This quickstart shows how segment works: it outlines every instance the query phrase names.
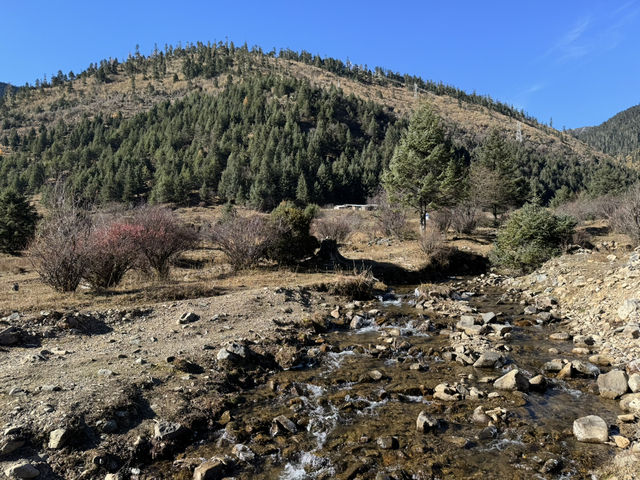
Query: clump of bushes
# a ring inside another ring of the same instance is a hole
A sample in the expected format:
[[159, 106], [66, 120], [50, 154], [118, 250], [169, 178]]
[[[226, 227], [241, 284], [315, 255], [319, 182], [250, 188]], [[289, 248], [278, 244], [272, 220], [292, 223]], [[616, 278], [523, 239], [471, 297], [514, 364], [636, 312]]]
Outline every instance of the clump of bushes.
[[421, 234], [418, 240], [419, 245], [421, 249], [426, 255], [431, 256], [433, 255], [444, 246], [445, 238], [443, 234], [440, 229], [435, 226], [428, 226]]
[[266, 257], [267, 252], [273, 240], [273, 230], [266, 219], [260, 216], [242, 217], [232, 211], [225, 215], [220, 220], [210, 227], [209, 236], [212, 242], [219, 247], [226, 256], [234, 269], [238, 270], [254, 266]]
[[171, 210], [158, 206], [145, 206], [128, 213], [107, 215], [101, 214], [92, 216], [87, 212], [69, 203], [60, 203], [52, 210], [52, 214], [41, 222], [29, 250], [32, 263], [44, 282], [60, 292], [74, 292], [83, 278], [95, 289], [110, 288], [120, 283], [127, 271], [136, 268], [145, 271], [155, 271], [160, 278], [167, 278], [171, 263], [178, 254], [193, 247], [197, 240], [197, 235], [192, 229], [184, 225]]
[[555, 215], [547, 209], [533, 204], [528, 204], [514, 212], [504, 226], [499, 229], [494, 248], [491, 254], [491, 261], [497, 265], [517, 269], [524, 272], [533, 270], [552, 257], [560, 254], [563, 248], [571, 239], [576, 223], [572, 217]]
[[359, 222], [359, 218], [355, 215], [336, 214], [315, 219], [312, 224], [312, 232], [314, 236], [320, 240], [333, 240], [339, 243], [345, 242]]

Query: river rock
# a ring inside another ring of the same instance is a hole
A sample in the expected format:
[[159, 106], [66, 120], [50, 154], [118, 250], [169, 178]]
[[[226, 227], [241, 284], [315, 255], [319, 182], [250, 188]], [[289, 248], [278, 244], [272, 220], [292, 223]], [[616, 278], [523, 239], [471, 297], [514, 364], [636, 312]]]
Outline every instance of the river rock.
[[355, 330], [360, 329], [364, 327], [368, 324], [367, 320], [363, 317], [359, 315], [354, 315], [350, 322], [350, 328]]
[[494, 387], [501, 390], [507, 390], [512, 391], [516, 390], [525, 392], [529, 391], [530, 385], [529, 381], [518, 369], [514, 369], [509, 372], [501, 377], [495, 380]]
[[483, 335], [489, 332], [489, 327], [485, 325], [471, 325], [473, 326], [464, 327], [463, 329], [464, 333], [465, 333], [470, 336]]
[[593, 415], [582, 417], [574, 421], [573, 426], [573, 432], [579, 442], [595, 443], [605, 443], [608, 439], [608, 427], [605, 421], [601, 417]]
[[613, 435], [612, 438], [618, 448], [624, 449], [628, 448], [631, 442], [630, 441], [627, 437], [620, 435]]
[[635, 359], [628, 363], [626, 367], [626, 372], [630, 375], [634, 374], [635, 373], [639, 373], [640, 375], [640, 359]]
[[222, 459], [214, 458], [199, 465], [194, 471], [193, 480], [220, 480], [226, 473], [228, 466]]
[[542, 392], [546, 391], [547, 386], [547, 382], [546, 378], [542, 375], [537, 375], [529, 379], [530, 386], [530, 390], [538, 392]]
[[562, 466], [562, 464], [561, 460], [555, 458], [551, 458], [546, 461], [543, 465], [540, 470], [540, 473], [545, 474], [553, 473], [559, 471]]
[[475, 317], [468, 315], [464, 315], [460, 317], [460, 320], [456, 323], [457, 328], [462, 330], [466, 327], [472, 326], [476, 324], [476, 322]]
[[503, 363], [504, 360], [502, 355], [500, 353], [493, 351], [487, 351], [482, 353], [478, 359], [472, 364], [476, 368], [493, 368], [500, 367]]
[[369, 378], [374, 381], [378, 381], [382, 379], [383, 378], [383, 374], [378, 370], [374, 370], [376, 369], [369, 371], [368, 374]]
[[154, 429], [154, 437], [156, 440], [161, 442], [174, 440], [183, 435], [187, 433], [187, 429], [179, 423], [170, 422], [164, 421], [160, 421], [155, 424]]
[[561, 371], [565, 365], [565, 363], [561, 360], [563, 359], [554, 359], [550, 361], [545, 363], [542, 368], [544, 371], [554, 373]]
[[620, 402], [620, 408], [625, 411], [636, 413], [640, 413], [640, 393], [629, 393], [631, 394], [626, 394], [621, 397]]
[[233, 446], [232, 452], [236, 457], [242, 461], [248, 462], [255, 459], [255, 454], [250, 448], [243, 444], [237, 444]]
[[629, 375], [628, 383], [630, 390], [634, 393], [639, 392], [640, 390], [640, 374], [636, 373], [635, 373], [630, 376]]
[[550, 335], [549, 336], [550, 340], [561, 341], [568, 341], [572, 338], [570, 334], [566, 332], [557, 332]]
[[64, 428], [60, 428], [50, 432], [48, 446], [48, 448], [53, 449], [59, 449], [65, 446], [70, 436], [70, 431]]
[[478, 406], [474, 411], [472, 416], [472, 420], [474, 423], [481, 424], [487, 424], [491, 420], [489, 416], [485, 413], [483, 408], [482, 406]]
[[275, 417], [272, 422], [278, 431], [281, 428], [293, 434], [297, 433], [297, 428], [296, 424], [284, 415], [280, 415]]
[[573, 365], [570, 361], [563, 366], [563, 367], [558, 373], [555, 378], [561, 379], [568, 378], [572, 378], [574, 374], [574, 370]]
[[378, 446], [382, 449], [395, 449], [399, 448], [399, 443], [398, 438], [394, 436], [390, 436], [386, 435], [387, 436], [382, 436], [377, 439]]
[[525, 308], [523, 313], [526, 315], [535, 315], [538, 311], [538, 310], [534, 305], [530, 305], [526, 307]]
[[481, 315], [483, 323], [488, 324], [496, 321], [497, 319], [497, 315], [493, 312], [486, 312]]
[[5, 475], [10, 478], [26, 479], [30, 479], [38, 477], [40, 475], [40, 471], [28, 462], [21, 462], [11, 466], [5, 470]]
[[609, 372], [604, 374], [600, 374], [597, 379], [598, 388], [601, 396], [605, 398], [614, 399], [626, 393], [628, 388], [628, 379], [626, 373], [620, 370], [612, 370]]
[[608, 366], [613, 365], [614, 361], [613, 357], [607, 355], [597, 354], [596, 354], [589, 357], [589, 361], [594, 364], [596, 365], [603, 366]]
[[418, 432], [424, 433], [430, 430], [432, 430], [438, 427], [438, 420], [433, 417], [429, 415], [424, 411], [421, 411], [417, 418], [416, 423], [416, 428]]
[[622, 320], [626, 320], [637, 316], [640, 309], [640, 300], [633, 298], [635, 299], [626, 299], [618, 309], [617, 313], [619, 318]]
[[476, 437], [479, 440], [489, 440], [494, 439], [497, 435], [498, 431], [496, 427], [492, 425], [490, 425], [479, 432]]
[[596, 366], [588, 362], [580, 360], [575, 360], [571, 362], [574, 369], [579, 373], [586, 376], [598, 376], [600, 373], [600, 369]]
[[507, 324], [490, 324], [490, 326], [498, 336], [504, 336], [512, 331], [513, 327], [511, 325]]

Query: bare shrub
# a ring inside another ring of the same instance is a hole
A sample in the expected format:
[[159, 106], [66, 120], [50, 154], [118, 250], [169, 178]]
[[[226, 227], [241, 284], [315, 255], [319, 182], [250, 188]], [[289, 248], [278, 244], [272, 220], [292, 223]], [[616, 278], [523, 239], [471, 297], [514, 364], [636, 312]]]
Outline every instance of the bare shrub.
[[120, 283], [126, 273], [135, 266], [139, 258], [138, 240], [142, 237], [142, 226], [133, 224], [121, 216], [102, 216], [97, 219], [88, 238], [87, 261], [87, 266], [84, 278], [95, 288], [99, 289], [112, 287]]
[[354, 273], [349, 275], [346, 274], [338, 275], [333, 282], [328, 285], [327, 290], [330, 294], [335, 295], [344, 296], [356, 300], [367, 300], [373, 298], [373, 289], [376, 281], [372, 274], [369, 270], [365, 270], [358, 272], [354, 271]]
[[434, 254], [444, 246], [444, 237], [442, 233], [437, 228], [429, 227], [422, 232], [418, 242], [421, 249], [424, 253], [430, 256], [434, 255]]
[[592, 235], [587, 231], [583, 229], [579, 229], [574, 232], [571, 239], [571, 243], [574, 245], [577, 245], [583, 248], [589, 248], [589, 249], [593, 248], [592, 239]]
[[356, 229], [361, 220], [357, 215], [351, 214], [333, 214], [333, 215], [321, 217], [314, 220], [311, 227], [312, 234], [321, 241], [328, 239], [341, 243], [346, 241], [354, 229]]
[[142, 263], [141, 268], [154, 270], [160, 278], [166, 278], [169, 274], [171, 263], [179, 254], [194, 247], [198, 238], [195, 231], [182, 223], [175, 213], [166, 207], [146, 205], [135, 209], [131, 223], [139, 228], [136, 238], [136, 243], [140, 251]]
[[370, 203], [377, 204], [377, 209], [373, 211], [373, 215], [376, 221], [377, 227], [383, 235], [400, 239], [404, 237], [408, 229], [407, 222], [407, 213], [405, 209], [400, 206], [391, 204], [385, 192], [383, 191], [370, 199]]
[[233, 268], [237, 270], [252, 267], [265, 257], [273, 237], [272, 230], [266, 220], [260, 216], [242, 217], [235, 214], [225, 216], [222, 220], [210, 227], [209, 236], [212, 242], [225, 254]]
[[623, 197], [617, 208], [612, 214], [610, 220], [612, 228], [616, 231], [630, 236], [635, 245], [640, 244], [640, 185], [636, 185], [629, 190]]
[[590, 221], [600, 219], [610, 219], [622, 202], [622, 198], [611, 195], [596, 197], [597, 198], [583, 197], [561, 204], [553, 210], [556, 214], [567, 215], [572, 217], [579, 221]]
[[78, 286], [87, 269], [87, 254], [89, 250], [90, 220], [87, 213], [73, 205], [66, 205], [56, 210], [39, 225], [34, 239], [29, 248], [29, 253], [32, 264], [44, 282], [56, 290], [63, 292], [74, 292]]
[[451, 210], [451, 225], [454, 231], [458, 234], [472, 234], [476, 227], [478, 222], [477, 208], [470, 204], [459, 204]]
[[440, 232], [446, 234], [452, 224], [453, 217], [451, 209], [447, 208], [441, 208], [435, 211], [430, 214], [429, 223], [433, 226]]

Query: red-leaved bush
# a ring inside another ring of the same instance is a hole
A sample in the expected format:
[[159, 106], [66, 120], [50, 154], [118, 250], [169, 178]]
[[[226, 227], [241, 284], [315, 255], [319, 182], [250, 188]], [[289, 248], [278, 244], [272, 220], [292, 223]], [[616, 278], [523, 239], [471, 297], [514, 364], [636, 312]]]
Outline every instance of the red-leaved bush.
[[139, 257], [138, 241], [142, 236], [143, 230], [142, 226], [131, 223], [121, 218], [111, 218], [94, 227], [88, 239], [87, 260], [87, 267], [84, 277], [95, 289], [108, 288], [119, 284], [127, 272], [137, 264]]
[[139, 228], [136, 234], [136, 244], [142, 259], [141, 268], [154, 270], [160, 278], [166, 278], [169, 273], [171, 262], [181, 253], [194, 247], [197, 242], [198, 237], [195, 231], [181, 222], [175, 213], [166, 207], [145, 205], [136, 209], [131, 220], [132, 224]]

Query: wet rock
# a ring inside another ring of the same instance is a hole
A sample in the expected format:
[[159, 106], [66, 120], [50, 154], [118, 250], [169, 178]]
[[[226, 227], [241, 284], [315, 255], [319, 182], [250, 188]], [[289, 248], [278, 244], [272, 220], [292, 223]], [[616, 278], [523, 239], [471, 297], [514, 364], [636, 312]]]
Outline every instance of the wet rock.
[[516, 391], [515, 390], [527, 392], [529, 391], [530, 385], [529, 381], [518, 369], [514, 369], [509, 372], [501, 377], [495, 380], [494, 387], [500, 390]]
[[472, 420], [474, 423], [481, 424], [487, 424], [491, 420], [489, 416], [485, 413], [483, 408], [482, 406], [478, 406], [474, 411], [472, 416]]
[[372, 370], [368, 372], [368, 374], [369, 378], [374, 381], [378, 381], [382, 379], [383, 378], [383, 374], [378, 370]]
[[416, 428], [418, 432], [424, 433], [428, 431], [432, 430], [438, 427], [438, 420], [433, 417], [429, 415], [424, 411], [421, 411], [417, 418], [416, 423]]
[[582, 417], [574, 421], [573, 426], [573, 433], [578, 441], [589, 443], [605, 443], [608, 439], [608, 428], [606, 422], [601, 417], [593, 415]]
[[200, 319], [200, 316], [193, 312], [184, 312], [177, 321], [178, 325], [191, 323], [196, 321]]
[[490, 326], [493, 330], [498, 336], [504, 336], [509, 333], [513, 330], [513, 326], [506, 324], [491, 324]]
[[475, 317], [467, 315], [462, 315], [456, 325], [457, 329], [463, 330], [467, 327], [470, 327], [476, 324], [476, 322]]
[[530, 387], [531, 390], [537, 392], [542, 392], [546, 391], [547, 387], [547, 382], [546, 378], [542, 375], [537, 375], [529, 379]]
[[68, 441], [70, 437], [70, 431], [64, 428], [60, 428], [50, 432], [48, 446], [48, 448], [53, 449], [59, 449], [64, 447]]
[[558, 472], [562, 467], [562, 463], [559, 459], [551, 458], [546, 461], [541, 468], [539, 473], [546, 474], [550, 474]]
[[574, 370], [580, 374], [586, 376], [592, 376], [594, 377], [600, 375], [600, 369], [596, 366], [588, 362], [583, 361], [579, 360], [575, 360], [571, 362], [571, 364]]
[[571, 362], [567, 362], [569, 363], [564, 364], [563, 368], [559, 371], [556, 377], [557, 379], [572, 378], [574, 375], [574, 370], [573, 365]]
[[565, 332], [557, 332], [550, 335], [549, 336], [550, 339], [556, 341], [567, 341], [571, 340], [572, 336], [569, 333]]
[[626, 393], [628, 388], [628, 379], [626, 373], [620, 370], [612, 370], [609, 372], [604, 374], [600, 374], [597, 379], [597, 383], [599, 390], [601, 396], [605, 398], [614, 399]]
[[626, 320], [637, 316], [640, 309], [640, 300], [636, 299], [626, 299], [618, 309], [617, 313], [619, 318], [622, 320]]
[[386, 435], [387, 436], [382, 436], [377, 439], [377, 445], [382, 449], [395, 449], [399, 448], [399, 443], [398, 438], [394, 436], [390, 436]]
[[500, 353], [493, 351], [488, 351], [481, 354], [480, 356], [473, 365], [476, 368], [497, 368], [501, 366], [504, 362], [504, 358]]
[[463, 329], [464, 333], [465, 333], [470, 336], [475, 336], [487, 334], [490, 330], [490, 327], [489, 327], [485, 325], [471, 325], [473, 326], [464, 327]]
[[368, 325], [368, 323], [366, 319], [362, 316], [358, 315], [354, 315], [349, 324], [350, 328], [355, 330], [360, 329]]
[[635, 393], [640, 391], [640, 374], [636, 373], [635, 373], [630, 376], [629, 375], [628, 384], [631, 391], [631, 392]]
[[193, 480], [218, 480], [222, 479], [230, 466], [223, 460], [218, 458], [214, 458], [201, 464], [194, 471]]
[[476, 438], [479, 440], [490, 440], [496, 438], [498, 431], [496, 427], [492, 425], [483, 429], [477, 434]]
[[275, 360], [281, 368], [286, 370], [294, 367], [303, 363], [304, 357], [304, 351], [297, 348], [293, 346], [282, 346], [278, 351], [275, 356]]
[[38, 477], [40, 475], [40, 471], [28, 462], [21, 462], [11, 466], [5, 470], [5, 475], [10, 478], [26, 479], [30, 479]]
[[282, 432], [283, 430], [293, 434], [297, 433], [297, 428], [296, 424], [284, 415], [279, 416], [274, 418], [272, 422], [272, 429], [271, 427], [272, 437]]
[[255, 459], [255, 454], [250, 448], [245, 445], [241, 444], [237, 444], [233, 447], [232, 452], [236, 457], [242, 461], [247, 462], [251, 461]]

